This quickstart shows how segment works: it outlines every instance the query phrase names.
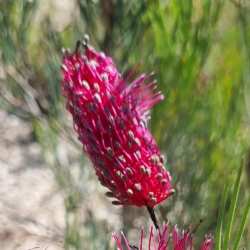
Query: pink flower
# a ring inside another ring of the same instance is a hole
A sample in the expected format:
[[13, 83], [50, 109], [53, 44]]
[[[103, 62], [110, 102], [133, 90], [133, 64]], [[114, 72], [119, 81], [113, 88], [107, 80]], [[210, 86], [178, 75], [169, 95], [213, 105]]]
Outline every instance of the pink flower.
[[91, 160], [101, 184], [110, 189], [106, 196], [117, 198], [112, 203], [117, 205], [122, 204], [153, 207], [167, 198], [174, 192], [171, 186], [171, 177], [168, 171], [164, 167], [163, 160], [158, 147], [153, 137], [147, 127], [147, 121], [149, 117], [149, 110], [157, 103], [163, 99], [163, 95], [159, 92], [155, 92], [156, 84], [149, 75], [142, 74], [129, 85], [121, 76], [111, 58], [102, 53], [97, 52], [92, 48], [86, 45], [84, 54], [81, 54], [78, 49], [73, 53], [68, 52], [64, 54], [62, 67], [62, 82], [63, 92], [67, 100], [67, 108], [72, 115], [75, 129], [83, 146], [84, 150]]
[[[151, 227], [149, 238], [148, 237], [146, 246], [143, 241], [144, 239], [144, 233], [142, 229], [141, 233], [138, 247], [130, 244], [124, 235], [120, 236], [114, 233], [112, 236], [115, 240], [117, 245], [117, 250], [137, 250], [135, 249], [142, 250], [146, 248], [142, 247], [147, 247], [146, 249], [157, 250], [193, 250], [193, 243], [192, 234], [188, 231], [179, 231], [176, 226], [171, 232], [168, 224], [164, 224], [162, 228], [155, 236], [154, 234], [153, 227]], [[202, 250], [213, 250], [213, 241], [211, 236], [205, 236], [205, 238], [201, 245], [199, 249]], [[126, 248], [123, 248], [122, 241], [126, 244]]]

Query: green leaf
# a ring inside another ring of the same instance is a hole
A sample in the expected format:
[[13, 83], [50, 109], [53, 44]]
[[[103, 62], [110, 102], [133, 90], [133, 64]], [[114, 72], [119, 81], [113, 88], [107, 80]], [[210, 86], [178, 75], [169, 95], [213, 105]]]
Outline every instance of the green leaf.
[[249, 199], [247, 204], [244, 210], [241, 223], [240, 222], [240, 227], [236, 236], [236, 238], [234, 242], [233, 250], [235, 250], [239, 249], [239, 244], [243, 234], [247, 221], [248, 216], [250, 209], [250, 199]]
[[222, 197], [222, 201], [219, 209], [218, 226], [217, 225], [215, 237], [216, 238], [215, 245], [215, 250], [222, 250], [223, 232], [223, 224], [225, 216], [225, 208], [226, 202], [228, 195], [228, 189], [227, 185], [225, 185]]
[[238, 203], [238, 199], [240, 187], [240, 180], [244, 164], [241, 164], [241, 166], [239, 169], [236, 181], [235, 180], [234, 187], [232, 197], [229, 210], [229, 213], [227, 217], [227, 222], [226, 226], [225, 237], [223, 247], [223, 249], [228, 249], [228, 245], [230, 240], [232, 228], [233, 222], [234, 224], [235, 214], [236, 208]]

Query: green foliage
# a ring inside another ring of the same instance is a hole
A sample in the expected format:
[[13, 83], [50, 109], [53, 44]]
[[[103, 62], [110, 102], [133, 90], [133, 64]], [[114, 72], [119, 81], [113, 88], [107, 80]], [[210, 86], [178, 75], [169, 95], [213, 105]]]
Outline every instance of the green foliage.
[[[241, 239], [243, 235], [244, 229], [246, 225], [248, 216], [250, 209], [250, 198], [248, 195], [246, 205], [241, 209], [239, 202], [240, 181], [242, 174], [242, 170], [244, 165], [242, 165], [238, 171], [237, 177], [234, 183], [232, 194], [228, 194], [230, 190], [229, 190], [228, 186], [225, 186], [224, 191], [223, 197], [220, 210], [220, 214], [217, 227], [216, 236], [215, 246], [215, 250], [232, 249], [234, 250], [241, 249], [239, 245]], [[239, 227], [236, 227], [236, 214], [241, 214], [242, 212], [242, 217], [239, 221]], [[229, 199], [229, 209], [227, 209], [226, 202]], [[234, 230], [234, 234], [232, 234], [233, 228]]]
[[[162, 218], [166, 218], [175, 223], [188, 225], [192, 222], [196, 223], [201, 218], [205, 218], [199, 230], [201, 235], [208, 231], [216, 231], [216, 249], [239, 249], [240, 243], [247, 244], [250, 236], [243, 232], [245, 228], [249, 229], [247, 218], [249, 207], [249, 198], [240, 195], [240, 171], [231, 194], [231, 188], [226, 188], [223, 196], [221, 192], [226, 183], [232, 183], [237, 169], [245, 167], [242, 189], [249, 192], [249, 161], [242, 166], [241, 158], [249, 155], [250, 138], [248, 122], [249, 118], [250, 70], [250, 5], [245, 1], [171, 0], [167, 1], [121, 0], [76, 0], [73, 11], [69, 9], [63, 14], [72, 11], [70, 21], [61, 20], [56, 22], [52, 19], [57, 13], [52, 1], [30, 1], [15, 0], [0, 2], [0, 107], [28, 121], [32, 125], [35, 137], [43, 149], [45, 160], [53, 172], [58, 185], [64, 191], [66, 216], [65, 249], [85, 249], [84, 241], [91, 242], [86, 249], [108, 249], [107, 235], [111, 232], [109, 221], [97, 221], [87, 203], [88, 185], [92, 178], [90, 169], [81, 166], [86, 164], [86, 160], [80, 157], [81, 149], [75, 139], [70, 121], [68, 121], [60, 91], [60, 64], [62, 47], [74, 47], [75, 41], [83, 37], [84, 32], [89, 34], [93, 45], [112, 55], [122, 72], [132, 69], [137, 73], [155, 71], [159, 87], [166, 97], [165, 101], [158, 105], [152, 112], [151, 128], [168, 160], [168, 166], [173, 176], [176, 189], [176, 195], [160, 207]], [[59, 153], [62, 142], [73, 147], [77, 160], [70, 158], [69, 163], [62, 162]], [[66, 164], [76, 165], [81, 177], [75, 178], [73, 169]], [[78, 210], [84, 207], [88, 218], [83, 221]], [[224, 203], [219, 201], [223, 197]], [[59, 23], [63, 28], [58, 28]], [[222, 208], [218, 207], [219, 202]]]

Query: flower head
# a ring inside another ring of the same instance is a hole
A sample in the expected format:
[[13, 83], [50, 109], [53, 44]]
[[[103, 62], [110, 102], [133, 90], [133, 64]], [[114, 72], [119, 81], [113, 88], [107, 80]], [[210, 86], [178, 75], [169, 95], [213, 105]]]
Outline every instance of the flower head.
[[[141, 233], [138, 247], [131, 245], [123, 234], [120, 236], [114, 233], [113, 234], [113, 238], [115, 239], [117, 246], [117, 250], [142, 250], [146, 247], [148, 247], [144, 249], [161, 250], [193, 250], [193, 239], [191, 231], [181, 231], [175, 226], [171, 232], [170, 228], [168, 224], [164, 224], [162, 228], [160, 229], [156, 235], [154, 234], [153, 227], [151, 227], [149, 237], [145, 245], [144, 242], [144, 232], [142, 229]], [[213, 250], [213, 241], [211, 236], [205, 236], [205, 237], [199, 249], [200, 250]], [[122, 240], [124, 242], [127, 248], [123, 248]]]
[[163, 95], [155, 90], [157, 84], [151, 78], [151, 76], [143, 74], [129, 84], [121, 76], [111, 58], [107, 56], [103, 53], [99, 53], [89, 46], [85, 46], [85, 53], [80, 53], [78, 49], [73, 53], [65, 52], [63, 59], [62, 70], [63, 80], [62, 82], [63, 92], [67, 100], [67, 108], [72, 115], [75, 129], [83, 146], [84, 150], [91, 160], [101, 184], [109, 189], [108, 196], [116, 198], [113, 204], [122, 204], [153, 207], [170, 196], [173, 192], [171, 185], [171, 177], [168, 171], [164, 167], [163, 160], [158, 147], [153, 137], [147, 127], [147, 120], [149, 117], [149, 110], [157, 103], [163, 99]]

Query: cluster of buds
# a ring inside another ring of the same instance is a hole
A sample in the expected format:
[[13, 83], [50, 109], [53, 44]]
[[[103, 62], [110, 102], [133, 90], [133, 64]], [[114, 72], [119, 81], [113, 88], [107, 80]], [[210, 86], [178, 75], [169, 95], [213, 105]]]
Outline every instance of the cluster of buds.
[[146, 206], [152, 208], [170, 196], [174, 191], [171, 186], [171, 176], [164, 166], [164, 158], [161, 154], [157, 145], [147, 126], [147, 122], [149, 117], [149, 110], [157, 103], [163, 99], [163, 95], [156, 91], [156, 84], [151, 75], [142, 75], [130, 83], [123, 79], [111, 58], [102, 53], [97, 52], [84, 41], [84, 53], [79, 49], [80, 43], [77, 44], [76, 50], [72, 53], [65, 51], [63, 58], [62, 70], [63, 80], [62, 82], [63, 92], [67, 100], [67, 108], [72, 115], [75, 129], [86, 153], [92, 161], [96, 173], [102, 185], [108, 188], [107, 196], [114, 198], [112, 203], [116, 205], [127, 204], [125, 205]]

